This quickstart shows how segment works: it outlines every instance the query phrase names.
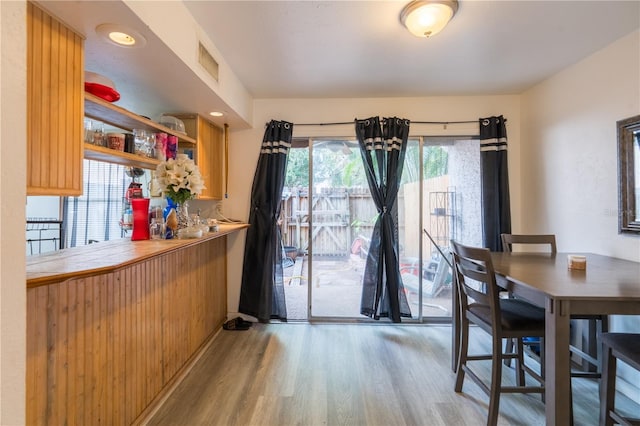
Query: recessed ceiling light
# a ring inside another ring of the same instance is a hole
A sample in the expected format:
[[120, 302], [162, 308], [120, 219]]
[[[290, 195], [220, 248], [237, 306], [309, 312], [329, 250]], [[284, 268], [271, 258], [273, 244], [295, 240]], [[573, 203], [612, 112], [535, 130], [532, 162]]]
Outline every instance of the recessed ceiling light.
[[128, 34], [121, 32], [116, 31], [109, 33], [109, 35], [108, 35], [110, 39], [118, 44], [129, 46], [135, 45], [136, 41], [134, 37]]
[[113, 44], [121, 47], [136, 48], [142, 47], [146, 44], [146, 40], [144, 36], [135, 30], [116, 24], [102, 24], [96, 27], [96, 33], [100, 35], [105, 40]]
[[217, 111], [213, 111], [208, 114], [214, 117], [220, 117], [224, 115], [224, 113], [222, 112]]

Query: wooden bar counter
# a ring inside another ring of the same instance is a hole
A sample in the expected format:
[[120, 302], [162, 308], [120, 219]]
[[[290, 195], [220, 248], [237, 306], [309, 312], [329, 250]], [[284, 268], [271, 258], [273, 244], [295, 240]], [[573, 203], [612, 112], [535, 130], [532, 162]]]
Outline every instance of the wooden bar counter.
[[221, 225], [219, 232], [209, 233], [199, 239], [188, 239], [131, 241], [127, 239], [105, 242], [29, 257], [27, 263], [27, 424], [32, 425], [127, 425], [140, 422], [189, 364], [220, 328], [226, 317], [226, 245], [227, 235], [242, 229], [248, 225]]

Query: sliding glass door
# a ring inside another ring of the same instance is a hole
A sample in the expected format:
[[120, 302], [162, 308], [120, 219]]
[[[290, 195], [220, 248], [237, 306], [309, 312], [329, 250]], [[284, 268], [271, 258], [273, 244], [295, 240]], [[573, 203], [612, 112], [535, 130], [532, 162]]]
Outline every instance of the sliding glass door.
[[[295, 141], [290, 154], [280, 222], [282, 227], [285, 255], [285, 287], [289, 320], [370, 320], [360, 313], [362, 278], [368, 247], [377, 213], [368, 188], [357, 141], [344, 138], [316, 138]], [[404, 286], [410, 304], [413, 321], [447, 321], [451, 315], [451, 272], [449, 266], [449, 240], [455, 239], [471, 244], [481, 244], [480, 206], [479, 141], [454, 138], [411, 138], [409, 142], [397, 204], [400, 266]]]

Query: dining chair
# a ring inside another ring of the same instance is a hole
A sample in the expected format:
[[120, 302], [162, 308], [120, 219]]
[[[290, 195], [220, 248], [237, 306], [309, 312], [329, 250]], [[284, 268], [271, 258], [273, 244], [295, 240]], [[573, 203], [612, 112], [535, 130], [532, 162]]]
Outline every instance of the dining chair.
[[640, 419], [636, 418], [633, 419], [626, 417], [615, 408], [615, 398], [617, 359], [640, 371], [640, 334], [634, 333], [602, 333], [600, 337], [603, 358], [602, 367], [602, 380], [600, 386], [600, 420], [599, 424], [602, 426], [609, 426], [615, 423], [623, 425], [635, 425], [640, 424]]
[[[527, 235], [523, 234], [509, 234], [503, 233], [501, 236], [502, 247], [504, 252], [513, 252], [513, 244], [534, 245], [553, 254], [557, 253], [556, 239], [554, 234], [531, 234]], [[532, 340], [524, 338], [528, 346], [532, 348], [537, 346], [539, 351], [540, 344], [539, 339]], [[509, 352], [513, 351], [513, 340], [507, 340], [505, 350]], [[510, 366], [512, 360], [508, 359], [504, 361], [506, 366]]]
[[[513, 252], [513, 245], [535, 245], [553, 254], [557, 254], [556, 238], [554, 234], [506, 234], [504, 233], [500, 235], [504, 252]], [[588, 353], [574, 345], [570, 345], [571, 352], [591, 365], [591, 371], [584, 371], [572, 370], [572, 377], [578, 377], [597, 378], [601, 377], [601, 369], [600, 364], [601, 356], [599, 347], [595, 346], [596, 353]], [[572, 315], [571, 320], [585, 320], [589, 322], [589, 329], [595, 331], [592, 335], [593, 340], [598, 333], [608, 332], [608, 316], [604, 315]], [[514, 343], [508, 340], [506, 350], [511, 351]], [[510, 360], [505, 360], [505, 365], [510, 366]]]
[[556, 239], [554, 234], [532, 234], [528, 235], [520, 234], [506, 234], [504, 232], [501, 236], [501, 240], [504, 252], [513, 252], [513, 244], [525, 244], [530, 245], [534, 244], [542, 246], [547, 246], [546, 251], [553, 254], [557, 253]]
[[[506, 299], [498, 297], [500, 289], [496, 283], [496, 276], [488, 249], [466, 246], [452, 240], [453, 259], [455, 282], [458, 291], [460, 307], [460, 341], [455, 391], [461, 393], [465, 376], [468, 375], [489, 397], [489, 405], [487, 425], [496, 425], [498, 417], [500, 394], [505, 393], [539, 393], [544, 396], [544, 379], [526, 364], [524, 359], [522, 338], [528, 336], [544, 337], [545, 317], [544, 310], [525, 301], [517, 299]], [[469, 329], [471, 322], [492, 336], [492, 354], [468, 354]], [[504, 359], [516, 359], [516, 386], [502, 386], [502, 364]], [[491, 381], [489, 386], [472, 370], [468, 362], [491, 359]], [[502, 347], [502, 339], [516, 339], [515, 352], [503, 352]], [[539, 382], [540, 386], [527, 386], [525, 382], [525, 372]]]

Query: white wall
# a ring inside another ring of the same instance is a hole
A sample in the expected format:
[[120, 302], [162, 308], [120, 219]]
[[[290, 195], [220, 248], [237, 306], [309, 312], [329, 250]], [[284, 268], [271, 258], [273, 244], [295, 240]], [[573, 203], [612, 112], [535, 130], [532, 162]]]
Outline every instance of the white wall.
[[[184, 4], [176, 1], [168, 2], [123, 0], [132, 11], [147, 24], [150, 28], [205, 84], [225, 102], [228, 107], [246, 121], [250, 120], [252, 109], [252, 98], [215, 46], [215, 45], [199, 27]], [[219, 66], [218, 80], [213, 79], [198, 62], [198, 51], [197, 46], [200, 41], [216, 58]], [[171, 17], [169, 26], [167, 22], [167, 16]]]
[[[636, 261], [640, 261], [640, 236], [618, 234], [617, 161], [616, 121], [640, 114], [640, 31], [636, 31], [524, 93], [522, 99], [522, 156], [527, 160], [522, 162], [522, 228], [515, 231], [538, 233], [556, 233], [559, 251], [592, 252]], [[610, 323], [611, 330], [637, 332], [640, 327], [640, 316], [613, 316]], [[640, 383], [640, 374], [622, 364], [621, 375], [629, 383]], [[623, 391], [640, 402], [638, 387], [622, 384]]]
[[[26, 3], [22, 1], [1, 1], [0, 6], [0, 44], [1, 48], [0, 71], [0, 90], [2, 94], [0, 106], [0, 425], [25, 425], [26, 314], [25, 259], [23, 249], [25, 230], [26, 175]], [[20, 242], [20, 249], [16, 250], [16, 242]]]
[[[224, 215], [232, 218], [248, 220], [251, 187], [264, 131], [264, 124], [273, 119], [299, 123], [349, 122], [357, 118], [397, 116], [415, 121], [463, 121], [501, 114], [507, 118], [507, 128], [509, 140], [509, 165], [511, 172], [510, 179], [512, 188], [520, 188], [520, 105], [519, 96], [477, 96], [471, 97], [344, 99], [267, 99], [255, 101], [253, 129], [231, 132], [230, 137], [229, 170], [229, 198], [223, 202]], [[229, 242], [228, 286], [228, 308], [230, 316], [237, 314], [242, 273], [245, 231]], [[411, 124], [410, 135], [475, 135], [479, 133], [477, 123], [450, 126]], [[354, 136], [354, 124], [336, 126], [294, 126], [294, 137], [305, 136]], [[512, 190], [512, 211], [515, 225], [520, 226], [520, 193]]]
[[584, 251], [640, 261], [640, 236], [618, 235], [617, 160], [616, 120], [640, 114], [640, 32], [636, 31], [524, 93], [522, 99], [522, 156], [528, 160], [522, 162], [522, 228], [515, 227], [515, 231], [546, 233], [556, 233], [559, 251]]

